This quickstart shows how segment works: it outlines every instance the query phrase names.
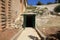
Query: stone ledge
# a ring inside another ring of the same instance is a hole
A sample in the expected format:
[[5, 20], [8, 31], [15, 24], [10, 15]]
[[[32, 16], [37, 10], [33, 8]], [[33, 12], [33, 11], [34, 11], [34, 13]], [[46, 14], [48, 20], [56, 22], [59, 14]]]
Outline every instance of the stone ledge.
[[46, 40], [47, 36], [46, 36], [40, 31], [39, 31], [37, 27], [35, 28], [37, 32], [41, 38], [41, 40]]

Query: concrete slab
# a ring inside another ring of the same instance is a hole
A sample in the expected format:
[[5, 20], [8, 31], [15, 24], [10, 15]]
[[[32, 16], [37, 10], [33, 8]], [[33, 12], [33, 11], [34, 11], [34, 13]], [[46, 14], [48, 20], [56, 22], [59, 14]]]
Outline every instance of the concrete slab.
[[40, 40], [40, 38], [35, 29], [28, 27], [29, 28], [25, 28], [25, 30], [18, 36], [16, 40]]

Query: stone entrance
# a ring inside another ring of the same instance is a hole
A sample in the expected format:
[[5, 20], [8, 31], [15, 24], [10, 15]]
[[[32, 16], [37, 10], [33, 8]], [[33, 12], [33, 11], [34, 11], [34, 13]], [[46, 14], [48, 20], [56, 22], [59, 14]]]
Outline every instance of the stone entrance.
[[22, 17], [24, 17], [23, 23], [24, 27], [35, 27], [35, 15], [33, 14], [26, 14]]

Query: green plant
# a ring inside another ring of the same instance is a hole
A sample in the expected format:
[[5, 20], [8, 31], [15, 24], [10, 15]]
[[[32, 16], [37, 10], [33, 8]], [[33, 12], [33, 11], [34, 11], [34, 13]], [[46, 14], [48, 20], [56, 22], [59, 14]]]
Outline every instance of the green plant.
[[60, 5], [59, 5], [55, 7], [54, 10], [55, 12], [59, 13], [60, 11]]
[[38, 5], [42, 5], [42, 4], [39, 0], [37, 4]]
[[43, 12], [41, 11], [38, 12], [40, 13], [38, 14], [43, 15]]
[[52, 2], [48, 2], [47, 5], [52, 4], [54, 4]]
[[36, 7], [30, 6], [31, 7], [26, 7], [26, 9], [36, 9]]

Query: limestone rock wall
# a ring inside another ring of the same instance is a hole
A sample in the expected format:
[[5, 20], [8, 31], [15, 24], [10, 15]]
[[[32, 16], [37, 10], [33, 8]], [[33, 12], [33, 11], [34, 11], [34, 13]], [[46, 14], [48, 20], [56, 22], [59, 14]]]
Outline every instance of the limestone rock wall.
[[36, 18], [36, 27], [41, 27], [41, 28], [45, 25], [46, 25], [50, 18], [50, 16], [49, 15], [45, 16], [43, 16], [37, 15]]
[[[50, 5], [46, 5], [36, 6], [42, 8], [47, 7], [50, 12], [49, 14], [46, 15], [47, 12], [48, 13], [48, 11], [46, 11], [46, 13], [44, 11], [42, 16], [38, 15], [36, 17], [36, 28], [43, 33], [47, 35], [47, 34], [54, 33], [58, 30], [59, 30], [60, 26], [60, 22], [59, 19], [60, 21], [60, 16], [53, 15], [52, 16], [51, 11], [55, 11], [53, 9], [58, 5], [60, 4], [54, 4]], [[44, 13], [45, 13], [45, 14], [44, 14]]]
[[49, 16], [50, 15], [44, 16], [38, 16], [37, 14], [36, 19], [36, 28], [41, 32], [46, 35], [51, 33], [55, 33], [55, 32], [59, 31], [60, 25], [60, 16], [51, 15]]
[[48, 5], [41, 5], [36, 7], [41, 7], [42, 8], [46, 7], [51, 11], [53, 11], [56, 6], [60, 4], [52, 4]]

